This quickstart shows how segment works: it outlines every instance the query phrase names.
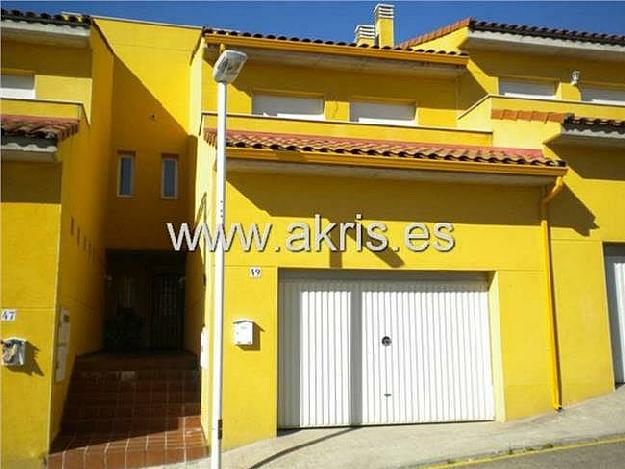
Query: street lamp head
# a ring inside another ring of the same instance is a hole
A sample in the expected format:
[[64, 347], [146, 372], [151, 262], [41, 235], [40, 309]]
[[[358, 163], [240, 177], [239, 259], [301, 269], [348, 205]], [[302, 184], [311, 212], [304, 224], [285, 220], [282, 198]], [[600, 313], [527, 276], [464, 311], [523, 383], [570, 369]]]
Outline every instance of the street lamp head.
[[247, 55], [243, 52], [234, 50], [224, 50], [216, 61], [213, 72], [213, 77], [215, 81], [223, 83], [231, 83], [236, 79], [247, 59]]

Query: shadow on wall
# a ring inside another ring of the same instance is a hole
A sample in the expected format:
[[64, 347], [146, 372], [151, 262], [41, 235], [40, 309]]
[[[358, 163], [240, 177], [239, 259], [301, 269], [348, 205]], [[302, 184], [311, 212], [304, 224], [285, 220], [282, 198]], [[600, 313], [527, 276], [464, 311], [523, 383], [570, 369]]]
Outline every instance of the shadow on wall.
[[1, 194], [1, 201], [13, 203], [54, 204], [60, 204], [61, 200], [61, 184], [62, 164], [56, 164], [22, 163], [16, 162], [6, 162], [2, 161]]
[[[324, 177], [253, 173], [229, 173], [228, 183], [259, 209], [276, 218], [311, 219], [316, 213], [332, 222], [354, 221], [355, 214], [361, 213], [364, 219], [385, 222], [448, 222], [461, 224], [515, 226], [536, 226], [539, 222], [539, 205], [542, 194], [540, 188], [493, 185], [450, 184], [376, 179], [375, 185], [368, 178]], [[557, 196], [567, 200], [567, 216], [557, 221], [585, 234], [595, 227], [594, 216], [582, 202], [571, 192], [566, 190]], [[391, 249], [376, 253], [390, 268], [403, 266], [403, 259]], [[330, 265], [335, 268], [342, 267], [341, 252], [332, 252], [330, 256]], [[338, 242], [338, 231], [333, 229], [333, 241]], [[279, 186], [279, 191], [266, 189]], [[347, 232], [353, 236], [353, 229]]]
[[[109, 168], [110, 174], [116, 175], [118, 169], [115, 155], [120, 151], [135, 152], [137, 173], [133, 198], [120, 198], [116, 196], [115, 175], [111, 180], [109, 187], [109, 196], [107, 228], [107, 245], [114, 248], [157, 249], [172, 249], [165, 223], [170, 222], [178, 224], [189, 220], [187, 179], [190, 166], [188, 150], [189, 141], [187, 132], [149, 90], [139, 77], [121, 60], [115, 56], [114, 67], [112, 141], [113, 156]], [[162, 199], [160, 189], [161, 155], [166, 153], [178, 155], [178, 198], [169, 200]]]
[[[606, 181], [620, 182], [625, 181], [625, 151], [621, 149], [593, 146], [576, 146], [557, 144], [552, 144], [548, 147], [563, 158], [567, 163], [571, 172], [575, 173], [584, 179], [584, 185], [591, 185], [594, 181], [602, 183]], [[551, 204], [551, 217], [552, 225], [558, 227], [570, 227], [583, 236], [588, 236], [591, 230], [600, 228], [596, 223], [596, 216], [582, 201], [578, 196], [569, 186], [565, 186], [561, 193], [557, 195]]]
[[[488, 93], [469, 73], [464, 73], [461, 77], [455, 78], [398, 75], [394, 77], [392, 86], [389, 86], [387, 75], [379, 74], [364, 74], [356, 72], [333, 70], [331, 74], [322, 68], [314, 69], [308, 67], [286, 66], [273, 66], [270, 72], [265, 64], [248, 63], [243, 69], [240, 76], [232, 85], [238, 92], [246, 94], [250, 103], [253, 94], [259, 89], [271, 94], [273, 89], [304, 96], [308, 95], [327, 96], [329, 91], [332, 97], [326, 104], [327, 118], [332, 119], [337, 118], [338, 106], [348, 103], [356, 97], [373, 97], [381, 99], [402, 100], [413, 100], [418, 102], [418, 108], [427, 112], [419, 114], [421, 119], [435, 119], [426, 111], [448, 111], [448, 124], [452, 125], [458, 105], [457, 96], [461, 95], [455, 88], [467, 89], [463, 110]], [[424, 123], [434, 125], [434, 121]], [[371, 90], [376, 90], [373, 96]]]

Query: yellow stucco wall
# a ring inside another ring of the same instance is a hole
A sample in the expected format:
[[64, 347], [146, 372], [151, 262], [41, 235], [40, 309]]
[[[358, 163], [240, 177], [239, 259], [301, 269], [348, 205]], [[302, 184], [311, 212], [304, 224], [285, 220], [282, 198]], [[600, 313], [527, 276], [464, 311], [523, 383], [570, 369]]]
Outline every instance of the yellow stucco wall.
[[[19, 308], [15, 323], [2, 323], [2, 336], [27, 336], [35, 348], [34, 362], [23, 371], [2, 368], [2, 467], [38, 467], [59, 424], [69, 379], [53, 384], [55, 318], [60, 308], [69, 308], [73, 328], [67, 377], [75, 355], [99, 349], [105, 249], [172, 249], [164, 223], [213, 221], [215, 150], [201, 138], [201, 110], [205, 111], [204, 126], [215, 127], [216, 91], [210, 60], [205, 60], [199, 29], [96, 18], [89, 49], [77, 50], [3, 42], [2, 70], [34, 71], [38, 99], [75, 101], [79, 103], [3, 101], [3, 113], [82, 118], [79, 133], [61, 144], [59, 165], [2, 163], [2, 307]], [[227, 187], [228, 222], [273, 223], [272, 248], [263, 253], [232, 250], [226, 257], [226, 286], [224, 423], [225, 447], [232, 447], [275, 435], [277, 411], [277, 288], [281, 268], [457, 271], [479, 271], [489, 275], [491, 324], [497, 419], [512, 419], [551, 410], [551, 373], [539, 205], [542, 191], [539, 187], [410, 181], [365, 178], [230, 172]], [[624, 83], [617, 67], [609, 63], [475, 50], [466, 72], [457, 78], [407, 77], [325, 70], [321, 74], [302, 67], [248, 63], [229, 92], [230, 129], [542, 149], [546, 155], [570, 162], [565, 189], [552, 203], [550, 212], [557, 321], [564, 405], [609, 391], [613, 388], [602, 249], [604, 242], [625, 242], [625, 220], [616, 201], [625, 200], [625, 156], [623, 150], [544, 143], [561, 131], [558, 123], [491, 120], [492, 109], [540, 110], [625, 120], [624, 107], [579, 103], [579, 90], [568, 83], [572, 69], [582, 71], [582, 83]], [[343, 254], [275, 252], [275, 244], [283, 245], [287, 226], [294, 221], [311, 223], [314, 212], [333, 222], [352, 221], [358, 212], [368, 221], [387, 222], [390, 240], [400, 241], [406, 222], [453, 222], [456, 247], [450, 252], [355, 252], [353, 245]], [[199, 353], [202, 326], [212, 335], [212, 254], [202, 250], [189, 254], [186, 269], [184, 348]], [[249, 117], [254, 92], [324, 96], [326, 122]], [[355, 99], [377, 99], [417, 103], [419, 128], [349, 124], [349, 101]], [[500, 76], [558, 80], [558, 102], [493, 97]], [[160, 198], [160, 166], [163, 153], [179, 155], [179, 197], [173, 201]], [[131, 198], [117, 198], [117, 154], [123, 150], [135, 153], [135, 195]], [[260, 345], [253, 351], [231, 345], [232, 321], [243, 317], [253, 319], [260, 328]], [[210, 367], [202, 372], [202, 423], [208, 436], [210, 411]], [[461, 30], [417, 48], [458, 49], [467, 32]], [[261, 278], [249, 278], [250, 266], [262, 267]], [[98, 35], [101, 29], [111, 50]]]
[[[355, 100], [364, 100], [412, 103], [416, 104], [416, 123], [423, 126], [448, 126], [455, 127], [455, 82], [453, 78], [433, 77], [395, 76], [390, 81], [387, 75], [374, 73], [369, 74], [336, 70], [324, 71], [320, 73], [310, 73], [310, 68], [257, 63], [252, 60], [244, 68], [240, 75], [231, 87], [228, 100], [229, 112], [250, 114], [252, 110], [252, 94], [277, 94], [290, 96], [321, 97], [325, 99], [325, 120], [349, 122], [349, 102]], [[203, 76], [203, 111], [216, 111], [216, 85], [212, 78], [212, 62], [205, 61]], [[414, 85], [418, 79], [419, 86]]]
[[[494, 371], [502, 385], [497, 419], [516, 418], [550, 410], [550, 374], [548, 349], [545, 345], [547, 340], [542, 253], [540, 249], [539, 210], [540, 189], [535, 188], [468, 185], [379, 180], [373, 186], [367, 178], [343, 178], [247, 173], [229, 173], [227, 191], [228, 223], [240, 222], [244, 225], [273, 222], [272, 241], [265, 253], [244, 252], [235, 248], [226, 255], [225, 362], [224, 417], [224, 443], [226, 448], [273, 436], [276, 430], [277, 402], [277, 289], [279, 268], [310, 268], [453, 271], [478, 271], [496, 273], [499, 280], [492, 285], [499, 302], [490, 315], [496, 315], [498, 336], [493, 338], [493, 352], [501, 366]], [[414, 221], [430, 223], [447, 220], [454, 223], [457, 246], [447, 254], [429, 250], [423, 253], [408, 252], [356, 253], [353, 244], [342, 254], [327, 251], [304, 253], [275, 252], [274, 245], [284, 246], [287, 225], [295, 221], [311, 222], [314, 212], [331, 221], [353, 221], [356, 213], [363, 213], [364, 221], [383, 221], [389, 226], [389, 239], [401, 242], [404, 224]], [[253, 319], [260, 329], [260, 346], [252, 351], [232, 345], [232, 321], [243, 317]], [[262, 267], [262, 276], [257, 279], [250, 278], [249, 268], [253, 266]], [[208, 409], [203, 408], [203, 418], [208, 419]]]
[[[108, 211], [106, 244], [109, 249], [170, 249], [170, 243], [164, 223], [186, 221], [188, 206], [188, 139], [190, 123], [190, 106], [191, 64], [199, 39], [199, 29], [98, 19], [97, 23], [111, 46], [115, 55], [113, 78], [113, 92], [111, 112], [113, 116], [111, 142], [112, 156], [109, 161], [109, 172], [113, 175], [108, 182]], [[173, 154], [178, 156], [179, 193], [177, 200], [162, 199], [160, 195], [161, 154]], [[135, 177], [134, 196], [129, 198], [117, 197], [118, 152], [126, 151], [135, 153]]]
[[52, 164], [46, 165], [2, 162], [2, 308], [17, 308], [17, 316], [15, 322], [0, 322], [2, 337], [18, 337], [27, 339], [29, 343], [26, 367], [13, 369], [4, 366], [0, 369], [1, 377], [0, 387], [2, 411], [2, 424], [1, 433], [2, 459], [0, 463], [3, 467], [22, 468], [39, 467], [41, 459], [47, 450], [50, 408], [50, 395], [52, 356], [52, 327], [55, 318], [61, 189], [61, 166]]
[[[8, 467], [41, 467], [42, 459], [58, 430], [75, 355], [100, 349], [101, 342], [104, 241], [103, 234], [109, 145], [112, 57], [100, 36], [95, 32], [91, 36], [89, 49], [57, 50], [49, 46], [50, 58], [59, 62], [52, 66], [39, 55], [42, 51], [34, 45], [3, 44], [3, 64], [18, 52], [24, 55], [26, 61], [33, 60], [32, 68], [37, 74], [37, 100], [3, 100], [2, 107], [4, 113], [32, 116], [75, 118], [79, 120], [79, 132], [58, 144], [57, 163], [31, 163], [3, 162], [2, 225], [3, 235], [2, 306], [19, 309], [16, 323], [2, 323], [2, 336], [16, 335], [27, 339], [30, 345], [30, 364], [23, 370], [2, 369], [3, 418], [2, 465]], [[71, 332], [64, 379], [55, 383], [56, 326], [61, 308], [69, 311]], [[38, 89], [48, 79], [54, 92], [44, 98]], [[63, 82], [54, 81], [45, 73], [51, 73], [47, 67], [66, 77]], [[93, 105], [99, 110], [88, 122], [85, 110]], [[77, 104], [63, 103], [74, 100]], [[85, 82], [90, 88], [84, 91]]]
[[50, 432], [52, 439], [59, 429], [75, 356], [101, 349], [104, 299], [105, 251], [104, 236], [110, 141], [113, 57], [99, 34], [95, 32], [90, 38], [93, 61], [91, 69], [93, 74], [92, 100], [94, 108], [99, 110], [92, 117], [90, 125], [83, 123], [77, 135], [62, 144], [60, 157], [63, 170], [59, 256], [57, 313], [63, 310], [69, 313], [71, 332], [65, 379], [54, 383], [52, 389]]
[[42, 44], [22, 43], [3, 40], [2, 73], [9, 73], [14, 70], [24, 73], [34, 74], [35, 78], [35, 93], [37, 99], [43, 99], [64, 100], [83, 103], [86, 110], [87, 120], [91, 115], [92, 60], [90, 48], [73, 48]]

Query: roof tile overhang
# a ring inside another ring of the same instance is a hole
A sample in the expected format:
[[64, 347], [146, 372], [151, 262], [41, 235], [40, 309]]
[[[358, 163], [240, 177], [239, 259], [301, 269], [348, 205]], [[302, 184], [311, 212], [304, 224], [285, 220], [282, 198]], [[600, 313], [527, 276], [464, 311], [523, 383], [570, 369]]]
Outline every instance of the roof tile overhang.
[[30, 23], [45, 24], [64, 26], [71, 26], [85, 28], [89, 28], [91, 24], [91, 19], [88, 15], [62, 14], [36, 13], [29, 11], [11, 10], [1, 9], [1, 17], [2, 21], [7, 20]]
[[479, 21], [470, 17], [407, 40], [401, 43], [398, 47], [405, 48], [411, 48], [418, 45], [444, 36], [461, 28], [467, 27], [472, 31], [479, 31], [512, 34], [521, 36], [563, 40], [608, 45], [625, 46], [625, 35], [586, 32], [582, 31], [544, 27], [493, 22]]
[[20, 137], [51, 140], [55, 142], [59, 142], [69, 137], [77, 132], [79, 128], [79, 120], [77, 119], [15, 115], [1, 115], [0, 122], [2, 137]]
[[[361, 166], [390, 167], [406, 169], [423, 169], [443, 171], [532, 174], [541, 175], [560, 175], [566, 172], [566, 162], [544, 157], [542, 150], [470, 146], [427, 143], [361, 139], [308, 135], [233, 130], [227, 132], [226, 145], [231, 151], [229, 157], [234, 158], [267, 159], [280, 162], [280, 155], [295, 154], [296, 158], [284, 158], [283, 161], [306, 163], [336, 164]], [[204, 132], [204, 137], [209, 144], [215, 145], [216, 130], [208, 127]]]
[[585, 145], [593, 145], [606, 147], [625, 148], [625, 121], [621, 120], [577, 117], [571, 114], [561, 121], [561, 129], [560, 133], [551, 139], [549, 143], [559, 143]]
[[222, 43], [234, 45], [241, 47], [279, 49], [283, 51], [323, 53], [350, 56], [365, 56], [389, 59], [406, 60], [465, 66], [468, 61], [468, 56], [465, 52], [427, 49], [407, 49], [400, 46], [395, 47], [360, 44], [336, 41], [283, 36], [279, 35], [266, 35], [232, 30], [209, 28], [204, 28], [202, 34], [207, 44], [218, 44]]

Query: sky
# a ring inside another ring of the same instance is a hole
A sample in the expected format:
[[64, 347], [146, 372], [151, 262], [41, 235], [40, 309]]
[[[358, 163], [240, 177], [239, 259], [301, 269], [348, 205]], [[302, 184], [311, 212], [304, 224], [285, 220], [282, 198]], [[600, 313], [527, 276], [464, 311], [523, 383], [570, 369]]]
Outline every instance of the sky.
[[[373, 20], [373, 9], [376, 2], [348, 2], [296, 1], [280, 2], [206, 1], [184, 2], [150, 1], [132, 2], [112, 1], [108, 2], [62, 1], [33, 2], [3, 1], [2, 8], [54, 13], [68, 11], [94, 15], [128, 18], [157, 22], [236, 29], [243, 31], [352, 42], [354, 27], [358, 24], [371, 24]], [[395, 27], [396, 43], [470, 16], [481, 20], [562, 28], [586, 31], [625, 35], [625, 2], [450, 2], [436, 2], [396, 1], [384, 0], [395, 5]]]

